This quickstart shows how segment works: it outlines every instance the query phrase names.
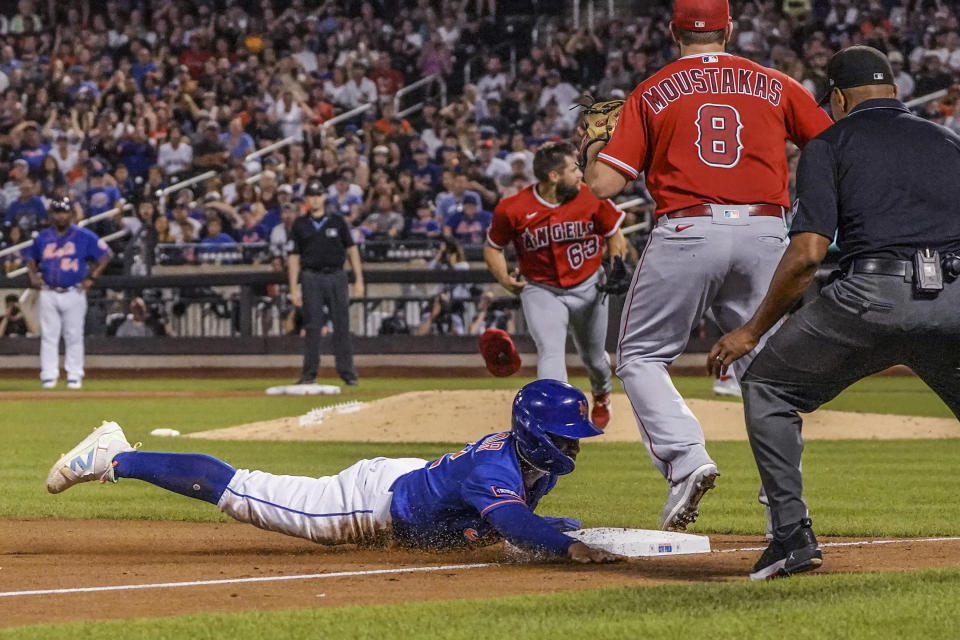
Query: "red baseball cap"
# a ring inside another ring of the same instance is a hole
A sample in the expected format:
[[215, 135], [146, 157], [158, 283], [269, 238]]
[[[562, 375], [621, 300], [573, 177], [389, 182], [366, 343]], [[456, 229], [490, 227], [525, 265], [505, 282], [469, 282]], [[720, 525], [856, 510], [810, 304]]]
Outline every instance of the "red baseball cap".
[[730, 22], [730, 16], [728, 0], [675, 0], [673, 17], [673, 21], [677, 28], [688, 31], [707, 32], [725, 29]]
[[509, 376], [516, 372], [521, 366], [521, 359], [515, 346], [509, 335], [501, 329], [491, 328], [483, 332], [479, 338], [479, 350], [485, 361], [486, 367], [494, 376], [501, 377]]

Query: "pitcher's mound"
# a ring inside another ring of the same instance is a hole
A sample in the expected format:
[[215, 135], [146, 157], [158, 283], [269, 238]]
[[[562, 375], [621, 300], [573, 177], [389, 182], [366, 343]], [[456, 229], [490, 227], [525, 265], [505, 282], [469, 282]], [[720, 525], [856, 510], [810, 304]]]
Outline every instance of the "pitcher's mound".
[[[192, 433], [185, 437], [233, 440], [311, 440], [365, 442], [470, 442], [490, 432], [510, 430], [511, 424], [511, 406], [515, 392], [507, 390], [434, 390], [403, 393], [369, 402], [362, 410], [349, 413], [333, 413], [325, 417], [320, 425], [301, 426], [300, 416], [257, 422], [221, 429]], [[867, 439], [960, 438], [960, 426], [952, 419], [856, 413], [821, 410], [805, 416], [804, 435], [805, 439]], [[734, 402], [691, 399], [686, 403], [700, 421], [708, 441], [746, 440], [742, 405]], [[594, 441], [640, 441], [638, 426], [628, 399], [622, 394], [613, 394], [613, 417], [604, 434]]]

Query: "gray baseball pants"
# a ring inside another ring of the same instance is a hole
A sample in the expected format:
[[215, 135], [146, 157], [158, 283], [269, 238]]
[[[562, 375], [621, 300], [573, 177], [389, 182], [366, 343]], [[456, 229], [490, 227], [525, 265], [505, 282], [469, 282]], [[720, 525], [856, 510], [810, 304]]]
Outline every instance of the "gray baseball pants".
[[814, 411], [857, 380], [897, 364], [907, 364], [960, 418], [960, 287], [960, 282], [948, 283], [935, 299], [916, 299], [913, 294], [913, 285], [902, 277], [857, 273], [826, 286], [819, 297], [796, 313], [770, 339], [743, 376], [742, 385], [749, 439], [773, 516], [774, 532], [782, 537], [798, 521], [806, 517], [807, 508], [802, 496], [802, 473], [799, 467], [803, 448], [801, 412]]
[[587, 370], [592, 392], [597, 395], [612, 391], [612, 379], [609, 360], [605, 347], [608, 313], [608, 304], [605, 296], [601, 296], [596, 287], [603, 269], [599, 270], [578, 285], [565, 289], [544, 286], [531, 282], [521, 292], [520, 297], [528, 329], [536, 344], [538, 357], [537, 370], [537, 379], [554, 379], [566, 382], [568, 378], [566, 367], [566, 340], [568, 331]]
[[[706, 450], [702, 427], [671, 381], [666, 369], [685, 349], [692, 329], [709, 308], [724, 333], [737, 328], [750, 318], [764, 296], [785, 247], [786, 228], [782, 218], [767, 216], [748, 216], [746, 206], [714, 205], [714, 217], [659, 218], [637, 268], [622, 312], [616, 371], [630, 400], [643, 442], [653, 463], [670, 483], [680, 482], [701, 465], [713, 462]], [[739, 380], [762, 343], [755, 350], [732, 365]]]

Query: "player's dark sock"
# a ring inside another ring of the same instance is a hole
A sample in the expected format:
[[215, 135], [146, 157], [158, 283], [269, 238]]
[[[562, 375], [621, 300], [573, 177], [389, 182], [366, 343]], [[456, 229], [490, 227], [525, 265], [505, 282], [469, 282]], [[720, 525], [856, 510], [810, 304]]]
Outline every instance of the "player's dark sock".
[[220, 498], [236, 471], [233, 467], [218, 459], [207, 455], [198, 454], [165, 453], [132, 451], [118, 454], [114, 459], [115, 468], [114, 473], [116, 478], [133, 478], [145, 481], [160, 487], [179, 494], [217, 504]]

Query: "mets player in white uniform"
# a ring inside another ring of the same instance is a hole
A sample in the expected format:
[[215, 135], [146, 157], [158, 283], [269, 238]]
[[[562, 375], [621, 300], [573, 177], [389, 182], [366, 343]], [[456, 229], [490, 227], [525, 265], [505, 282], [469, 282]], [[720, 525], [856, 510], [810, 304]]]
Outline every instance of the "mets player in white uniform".
[[[27, 266], [32, 287], [39, 289], [39, 305], [41, 340], [41, 380], [43, 388], [50, 389], [55, 387], [59, 376], [59, 342], [62, 334], [65, 345], [65, 365], [68, 389], [81, 389], [84, 373], [84, 329], [87, 306], [86, 292], [107, 265], [111, 256], [109, 247], [89, 230], [72, 224], [73, 207], [69, 198], [53, 202], [50, 209], [51, 226], [41, 231], [35, 238], [33, 244], [26, 252], [28, 259]], [[88, 272], [87, 260], [96, 261]]]
[[422, 549], [452, 549], [485, 546], [505, 539], [520, 547], [584, 563], [613, 561], [620, 557], [589, 546], [563, 533], [580, 528], [580, 523], [572, 519], [540, 516], [533, 513], [542, 497], [554, 488], [559, 476], [573, 471], [581, 439], [603, 433], [587, 419], [587, 398], [572, 385], [553, 380], [536, 380], [520, 390], [513, 401], [512, 430], [489, 434], [457, 451], [429, 460], [414, 458], [361, 460], [338, 474], [318, 478], [280, 475], [235, 468], [220, 460], [201, 454], [146, 452], [133, 448], [116, 422], [106, 422], [55, 463], [45, 481], [49, 493], [59, 493], [81, 482], [138, 479], [179, 494], [213, 503], [226, 515], [264, 529], [327, 544], [395, 542], [403, 546]]

